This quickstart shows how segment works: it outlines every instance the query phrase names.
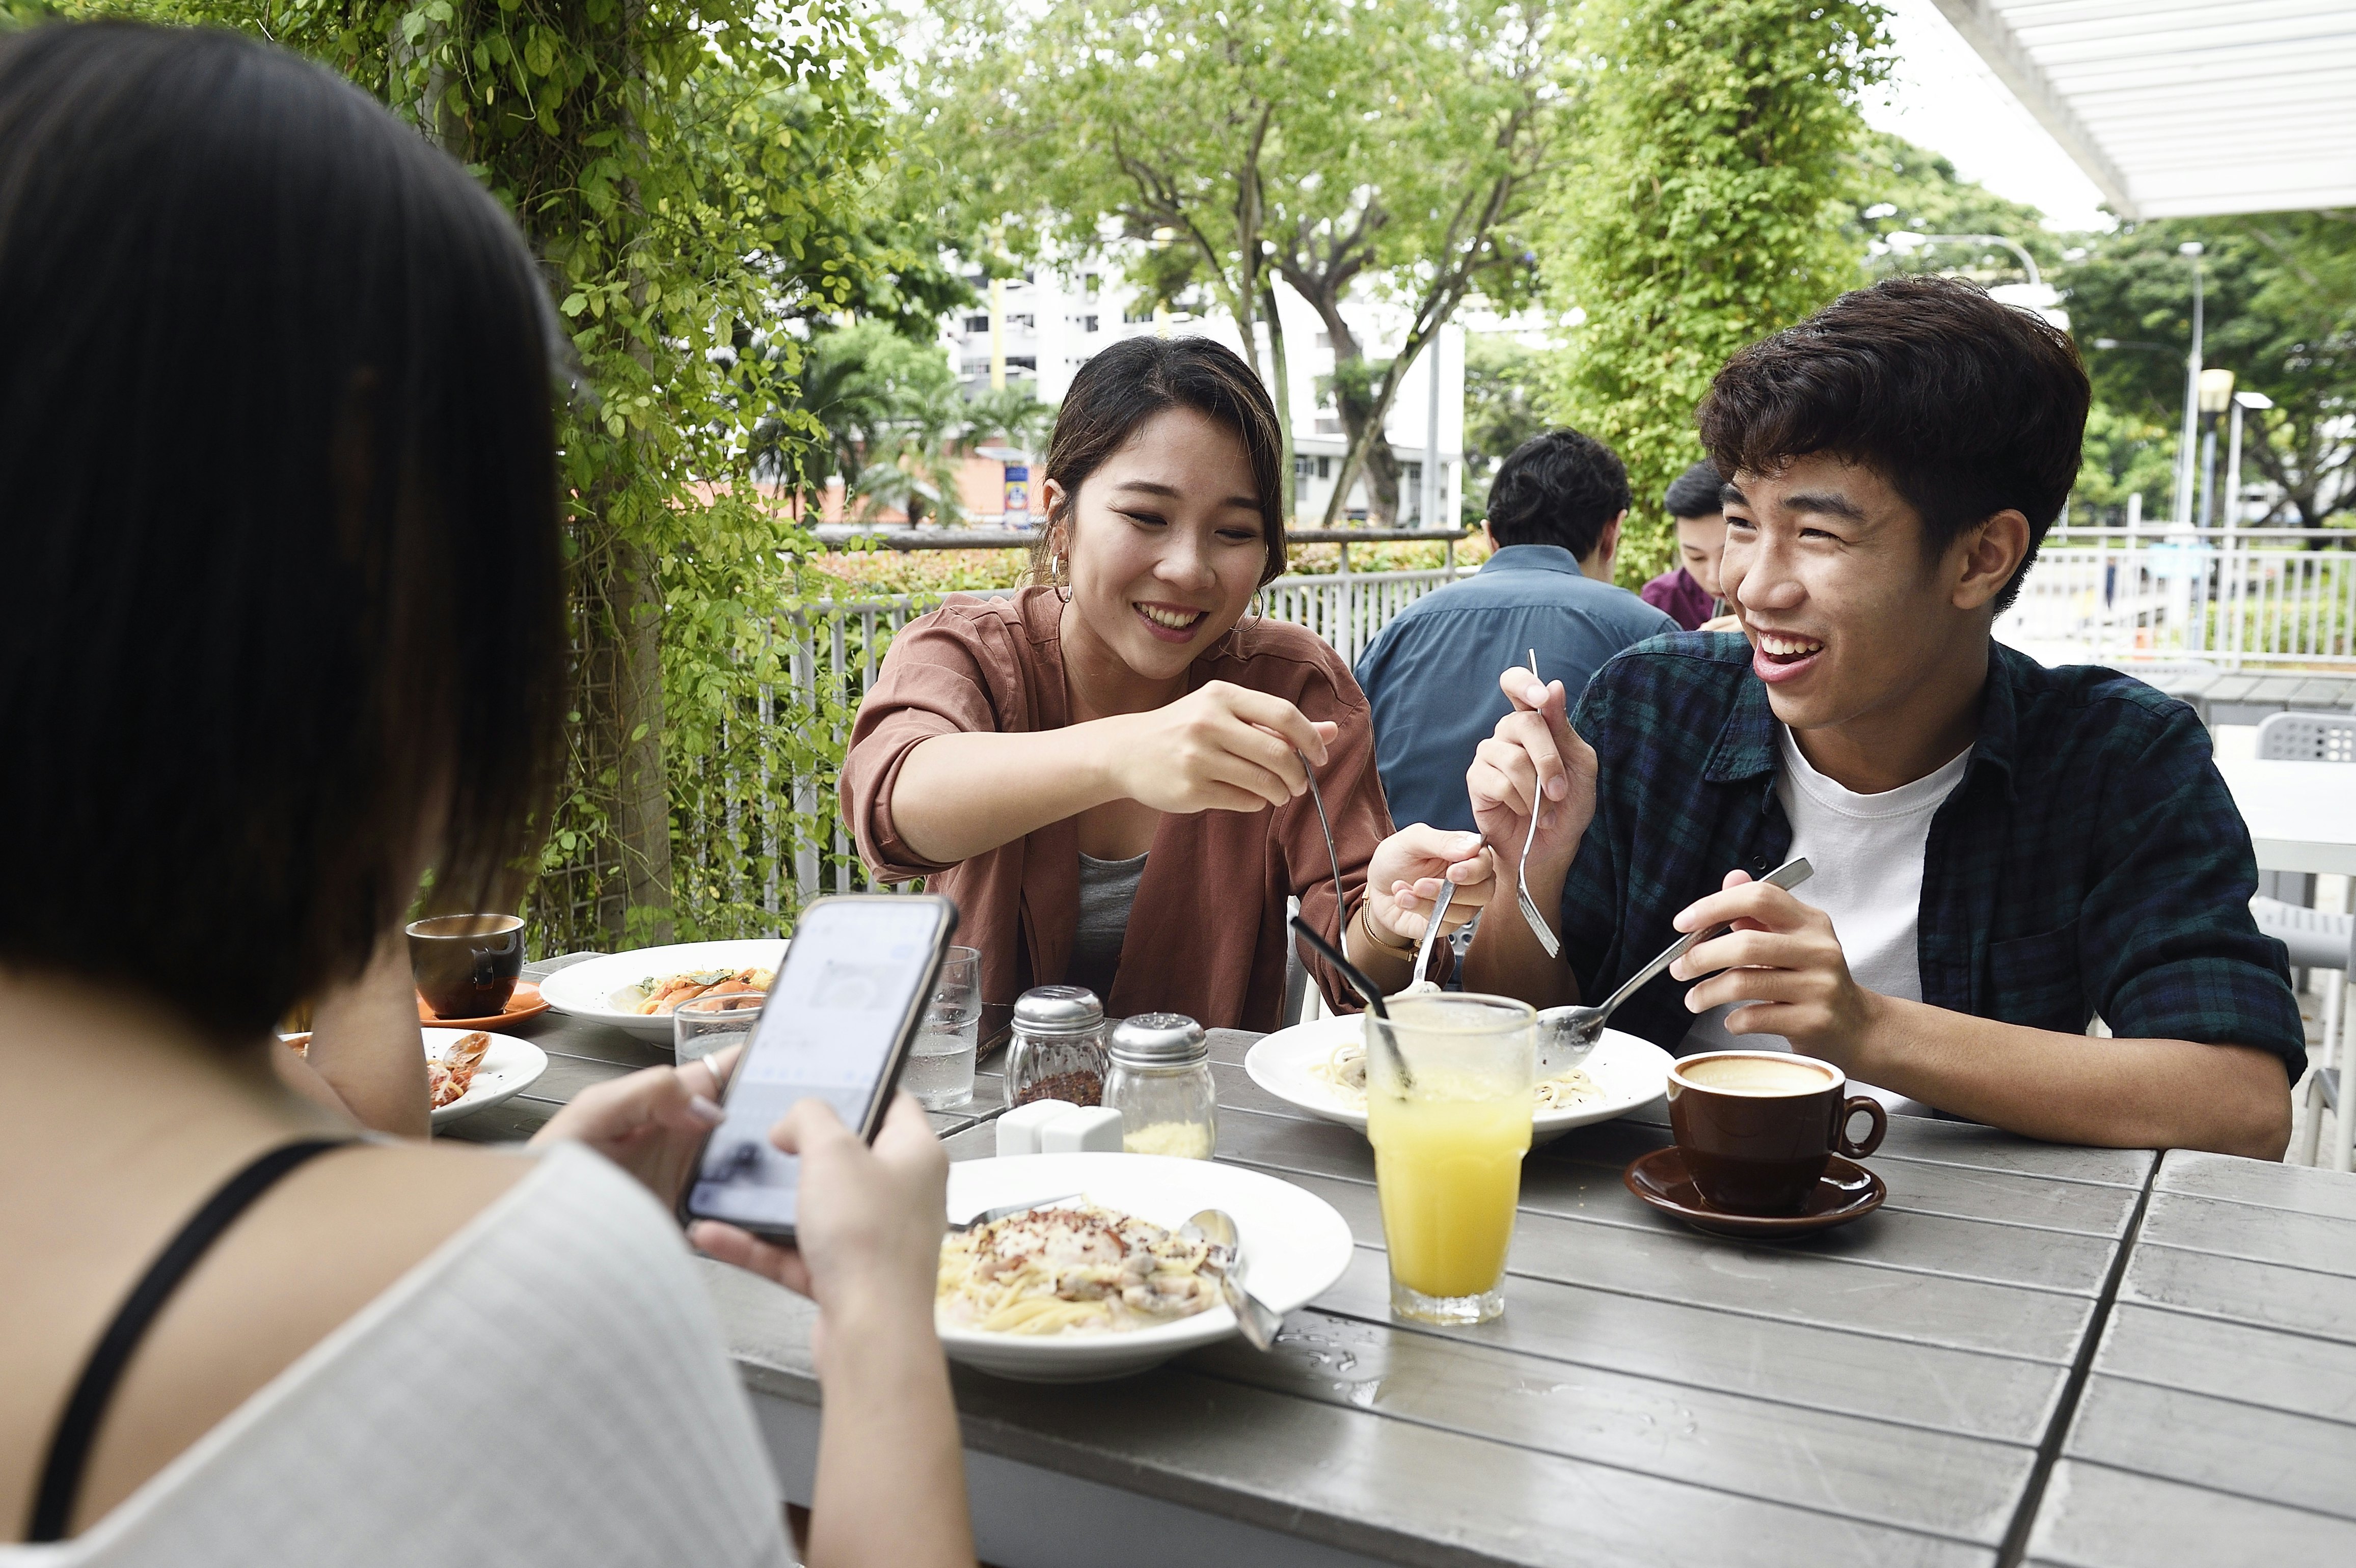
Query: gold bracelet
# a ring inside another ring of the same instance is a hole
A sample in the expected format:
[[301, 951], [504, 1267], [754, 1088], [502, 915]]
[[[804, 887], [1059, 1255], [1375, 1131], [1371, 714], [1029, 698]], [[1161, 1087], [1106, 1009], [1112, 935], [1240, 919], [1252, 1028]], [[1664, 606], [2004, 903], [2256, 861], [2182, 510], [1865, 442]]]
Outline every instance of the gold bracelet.
[[1362, 928], [1368, 940], [1379, 949], [1400, 956], [1412, 956], [1416, 949], [1414, 942], [1407, 942], [1396, 944], [1387, 941], [1376, 931], [1371, 923], [1371, 899], [1362, 900], [1360, 916]]

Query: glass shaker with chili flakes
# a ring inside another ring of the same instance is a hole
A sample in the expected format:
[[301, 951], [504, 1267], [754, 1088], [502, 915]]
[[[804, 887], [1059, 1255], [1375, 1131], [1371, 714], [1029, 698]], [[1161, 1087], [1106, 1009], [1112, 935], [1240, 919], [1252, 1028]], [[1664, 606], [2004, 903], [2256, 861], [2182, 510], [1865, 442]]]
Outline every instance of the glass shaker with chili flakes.
[[1006, 1070], [1009, 1104], [1020, 1105], [1038, 1100], [1055, 1099], [1083, 1106], [1100, 1105], [1108, 1064], [1103, 1004], [1085, 987], [1058, 985], [1035, 987], [1023, 994], [1014, 1006]]

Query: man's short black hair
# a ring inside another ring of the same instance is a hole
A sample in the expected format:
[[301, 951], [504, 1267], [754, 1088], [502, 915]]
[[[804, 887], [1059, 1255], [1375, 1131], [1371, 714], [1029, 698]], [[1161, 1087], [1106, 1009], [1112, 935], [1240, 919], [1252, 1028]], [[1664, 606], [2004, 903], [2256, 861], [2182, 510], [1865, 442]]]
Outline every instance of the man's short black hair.
[[1791, 460], [1822, 452], [1872, 469], [1888, 480], [1923, 519], [1926, 548], [1935, 560], [1964, 531], [2002, 509], [2018, 509], [2029, 521], [2031, 547], [1995, 604], [1998, 613], [2010, 604], [2075, 481], [2090, 399], [2088, 378], [2071, 337], [2031, 312], [1996, 301], [1975, 283], [1935, 276], [1906, 274], [1845, 295], [1815, 315], [1739, 352], [1719, 371], [1697, 414], [1704, 445], [1722, 473], [1771, 473]]
[[1623, 464], [1609, 447], [1575, 429], [1557, 428], [1528, 440], [1505, 458], [1493, 482], [1486, 511], [1490, 532], [1499, 547], [1525, 544], [1558, 545], [1581, 559], [1593, 551], [1607, 524], [1630, 507], [1631, 493]]
[[1714, 463], [1705, 460], [1692, 465], [1669, 485], [1664, 498], [1665, 508], [1673, 518], [1683, 520], [1717, 517], [1723, 511], [1722, 491], [1723, 480]]

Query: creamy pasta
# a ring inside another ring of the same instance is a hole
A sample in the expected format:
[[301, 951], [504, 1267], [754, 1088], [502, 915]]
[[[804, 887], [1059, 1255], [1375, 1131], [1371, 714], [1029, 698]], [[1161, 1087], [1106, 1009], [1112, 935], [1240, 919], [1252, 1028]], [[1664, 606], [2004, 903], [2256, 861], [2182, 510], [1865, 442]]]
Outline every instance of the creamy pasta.
[[[1365, 1055], [1363, 1039], [1346, 1041], [1334, 1050], [1327, 1061], [1309, 1068], [1311, 1074], [1327, 1085], [1346, 1109], [1364, 1110], [1365, 1104]], [[1534, 1111], [1539, 1113], [1570, 1108], [1601, 1096], [1601, 1089], [1582, 1069], [1574, 1067], [1537, 1082], [1534, 1086]]]
[[1205, 1244], [1117, 1211], [1084, 1202], [1026, 1211], [948, 1237], [942, 1246], [937, 1285], [936, 1317], [943, 1327], [1037, 1336], [1129, 1331], [1175, 1320], [1206, 1310], [1221, 1299], [1216, 1267]]

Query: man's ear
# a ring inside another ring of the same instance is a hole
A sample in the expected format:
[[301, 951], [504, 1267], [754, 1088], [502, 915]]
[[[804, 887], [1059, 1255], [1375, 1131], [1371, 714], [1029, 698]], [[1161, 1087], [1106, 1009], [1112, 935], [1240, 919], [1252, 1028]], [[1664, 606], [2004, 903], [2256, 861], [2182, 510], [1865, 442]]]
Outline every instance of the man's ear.
[[2023, 513], [2008, 507], [1995, 514], [1959, 537], [1951, 567], [1954, 573], [1951, 601], [1958, 609], [1975, 610], [1992, 602], [2010, 581], [2029, 551], [2030, 529]]
[[1481, 535], [1490, 553], [1494, 554], [1499, 547], [1491, 529], [1489, 520], [1484, 517], [1481, 524]]
[[1601, 574], [1607, 581], [1622, 538], [1622, 526], [1628, 511], [1624, 508], [1605, 525], [1600, 535], [1594, 556]]

